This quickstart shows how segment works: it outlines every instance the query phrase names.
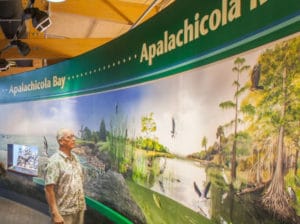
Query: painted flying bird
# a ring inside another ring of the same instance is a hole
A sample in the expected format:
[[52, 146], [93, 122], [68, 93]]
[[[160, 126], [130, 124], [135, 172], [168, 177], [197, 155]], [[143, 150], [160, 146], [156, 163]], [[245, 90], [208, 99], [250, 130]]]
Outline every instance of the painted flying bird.
[[204, 192], [204, 198], [208, 199], [208, 196], [207, 196], [210, 189], [211, 184], [210, 180], [205, 187]]
[[[207, 197], [211, 184], [210, 180], [206, 185], [203, 191], [203, 196], [205, 199], [209, 199], [208, 196]], [[196, 192], [201, 199], [202, 195], [202, 194], [197, 184], [196, 183], [195, 181], [194, 184], [193, 182], [195, 192]]]
[[119, 111], [117, 110], [119, 110], [118, 105], [118, 103], [116, 103], [115, 108], [115, 112], [117, 115]]
[[249, 89], [254, 90], [261, 90], [265, 88], [263, 86], [259, 86], [260, 77], [261, 73], [261, 66], [260, 64], [256, 64], [253, 68], [251, 75], [251, 88]]
[[200, 198], [202, 195], [202, 194], [197, 184], [196, 183], [195, 181], [194, 184], [193, 182], [195, 192], [197, 193]]
[[48, 145], [47, 140], [45, 136], [43, 136], [44, 149], [47, 156], [48, 158], [49, 156], [48, 149]]
[[171, 136], [173, 139], [175, 136], [175, 132], [176, 134], [175, 129], [175, 120], [173, 116], [172, 118], [172, 123]]

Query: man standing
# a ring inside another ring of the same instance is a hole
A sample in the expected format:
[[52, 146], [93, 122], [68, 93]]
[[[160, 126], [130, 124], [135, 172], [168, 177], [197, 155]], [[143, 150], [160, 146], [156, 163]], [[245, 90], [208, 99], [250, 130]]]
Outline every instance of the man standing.
[[45, 193], [47, 201], [49, 205], [53, 223], [58, 224], [84, 224], [84, 212], [86, 208], [83, 187], [83, 175], [81, 166], [76, 156], [71, 151], [75, 146], [75, 136], [72, 130], [66, 129], [60, 129], [57, 134], [57, 139], [59, 146], [59, 151], [50, 157], [45, 172]]

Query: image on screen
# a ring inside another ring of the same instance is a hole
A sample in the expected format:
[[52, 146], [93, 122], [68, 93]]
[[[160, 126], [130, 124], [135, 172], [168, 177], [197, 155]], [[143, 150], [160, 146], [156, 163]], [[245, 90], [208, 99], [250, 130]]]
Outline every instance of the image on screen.
[[8, 170], [33, 176], [37, 176], [38, 174], [38, 147], [36, 146], [31, 146], [16, 144], [8, 144], [7, 147], [7, 162]]

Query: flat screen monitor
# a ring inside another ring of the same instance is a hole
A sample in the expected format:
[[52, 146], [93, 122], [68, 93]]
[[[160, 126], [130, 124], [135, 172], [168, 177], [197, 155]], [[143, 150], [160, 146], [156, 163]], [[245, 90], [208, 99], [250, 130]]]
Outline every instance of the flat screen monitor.
[[17, 144], [8, 144], [7, 147], [7, 168], [8, 170], [24, 174], [33, 176], [37, 176], [38, 174], [38, 147], [36, 146], [32, 146]]

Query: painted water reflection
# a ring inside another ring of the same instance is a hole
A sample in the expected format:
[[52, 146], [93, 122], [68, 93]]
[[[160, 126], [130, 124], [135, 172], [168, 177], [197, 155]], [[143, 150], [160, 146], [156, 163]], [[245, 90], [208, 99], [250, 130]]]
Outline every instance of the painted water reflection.
[[[199, 212], [206, 217], [210, 218], [210, 213], [209, 209], [211, 203], [209, 197], [208, 199], [203, 197], [203, 190], [207, 182], [206, 172], [204, 167], [196, 166], [193, 162], [177, 159], [161, 158], [161, 160], [165, 169], [163, 173], [159, 175], [151, 188], [151, 190], [155, 191], [175, 200], [197, 212]], [[197, 194], [194, 188], [194, 183], [196, 183], [202, 193], [201, 197]]]
[[[139, 169], [148, 172], [138, 177], [145, 176], [144, 183], [141, 178], [136, 178], [136, 181], [149, 188], [153, 191], [172, 199], [177, 202], [210, 219], [212, 223], [225, 224], [249, 224], [279, 224], [280, 222], [270, 217], [260, 208], [255, 206], [259, 196], [254, 194], [243, 196], [237, 196], [234, 192], [216, 185], [216, 183], [212, 183], [208, 193], [207, 198], [203, 197], [203, 192], [207, 183], [210, 182], [206, 166], [201, 166], [198, 162], [194, 162], [189, 160], [165, 158], [152, 158], [150, 167], [147, 159], [140, 158], [140, 162], [144, 161], [146, 165]], [[202, 194], [201, 198], [195, 190], [194, 183], [196, 183]], [[215, 172], [222, 173], [221, 170]]]

